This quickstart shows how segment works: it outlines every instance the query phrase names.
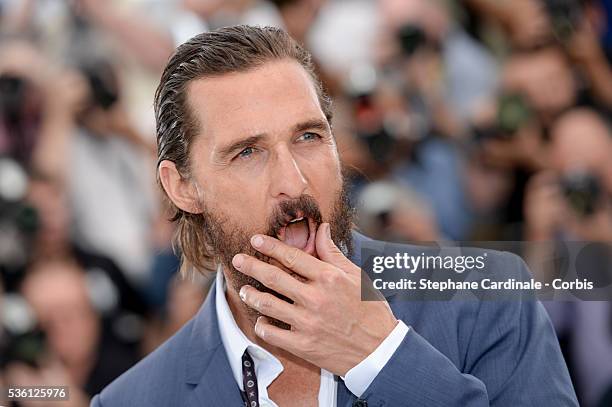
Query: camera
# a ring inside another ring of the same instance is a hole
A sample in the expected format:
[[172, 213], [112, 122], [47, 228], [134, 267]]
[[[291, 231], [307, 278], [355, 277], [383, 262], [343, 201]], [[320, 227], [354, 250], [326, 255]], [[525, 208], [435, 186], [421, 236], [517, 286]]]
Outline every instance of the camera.
[[519, 94], [505, 94], [500, 97], [498, 105], [497, 120], [497, 128], [500, 130], [501, 134], [511, 135], [517, 132], [520, 128], [526, 124], [531, 117], [531, 111], [524, 97]]
[[98, 60], [82, 64], [79, 69], [87, 81], [91, 94], [90, 102], [92, 107], [99, 107], [105, 110], [111, 109], [120, 98], [119, 85], [117, 76], [111, 64], [102, 60]]
[[0, 299], [0, 318], [0, 369], [12, 363], [23, 363], [34, 368], [38, 367], [41, 360], [47, 349], [45, 334], [38, 326], [25, 300], [19, 294], [9, 294]]
[[550, 19], [553, 33], [557, 40], [564, 44], [566, 42], [572, 37], [578, 26], [579, 26], [583, 16], [583, 10], [579, 0], [544, 0], [544, 4]]
[[0, 204], [0, 275], [7, 287], [12, 287], [18, 282], [28, 261], [35, 233], [38, 226], [38, 217], [36, 211], [24, 202], [29, 182], [25, 169], [15, 159], [0, 156]]
[[384, 113], [378, 105], [375, 99], [375, 95], [379, 82], [376, 71], [370, 66], [360, 66], [353, 69], [346, 84], [344, 86], [344, 90], [350, 101], [351, 105], [351, 112], [353, 116], [356, 127], [356, 134], [361, 142], [365, 144], [372, 159], [378, 163], [384, 163], [390, 157], [396, 145], [396, 141], [392, 135], [385, 129], [383, 117]]
[[12, 124], [16, 124], [20, 120], [25, 105], [27, 89], [28, 86], [26, 80], [18, 76], [10, 74], [2, 74], [0, 77], [0, 113], [3, 119]]
[[604, 194], [601, 182], [597, 176], [585, 171], [573, 171], [565, 174], [561, 177], [560, 184], [564, 195], [572, 209], [582, 217], [587, 217], [593, 215], [596, 211], [601, 203]]
[[359, 137], [366, 145], [372, 159], [378, 163], [384, 163], [388, 161], [393, 153], [397, 144], [397, 140], [388, 133], [384, 126], [381, 126], [372, 132], [358, 132]]
[[15, 334], [4, 331], [3, 339], [0, 343], [0, 368], [3, 368], [12, 363], [23, 363], [34, 368], [39, 367], [39, 362], [46, 351], [46, 342], [44, 333], [40, 330], [37, 329], [20, 334]]
[[423, 29], [417, 25], [413, 24], [405, 24], [401, 26], [397, 32], [397, 38], [401, 49], [404, 56], [410, 56], [414, 54], [420, 47], [424, 46], [427, 42], [427, 38], [425, 33]]
[[497, 106], [497, 110], [494, 123], [486, 127], [481, 128], [477, 127], [473, 129], [476, 140], [493, 139], [509, 139], [532, 118], [533, 114], [532, 110], [523, 95], [516, 93], [507, 93], [501, 95], [498, 100]]

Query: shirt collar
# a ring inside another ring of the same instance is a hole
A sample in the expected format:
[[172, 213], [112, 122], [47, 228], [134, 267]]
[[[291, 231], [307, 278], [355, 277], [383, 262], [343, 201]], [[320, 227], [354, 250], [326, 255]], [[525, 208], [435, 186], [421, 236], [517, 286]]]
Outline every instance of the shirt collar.
[[281, 362], [276, 357], [266, 350], [249, 339], [238, 326], [231, 311], [225, 295], [226, 291], [226, 284], [223, 272], [220, 265], [217, 270], [216, 281], [216, 293], [215, 302], [220, 334], [232, 372], [237, 383], [242, 391], [242, 356], [247, 348], [255, 364], [258, 377], [259, 379], [259, 366], [271, 364], [274, 365], [275, 376], [283, 370]]

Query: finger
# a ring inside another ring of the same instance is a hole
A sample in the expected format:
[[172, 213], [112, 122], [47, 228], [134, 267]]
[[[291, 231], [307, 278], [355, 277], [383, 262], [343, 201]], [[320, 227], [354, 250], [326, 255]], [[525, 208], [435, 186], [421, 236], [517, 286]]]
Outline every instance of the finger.
[[316, 239], [315, 241], [317, 253], [320, 259], [325, 262], [333, 265], [347, 272], [352, 271], [354, 267], [353, 263], [348, 259], [345, 256], [332, 239], [331, 236], [330, 223], [322, 223], [319, 227], [316, 233]]
[[261, 253], [277, 260], [284, 266], [310, 280], [314, 280], [319, 273], [322, 265], [320, 261], [314, 257], [294, 247], [289, 246], [277, 239], [270, 236], [260, 235], [254, 235], [251, 239], [252, 246]]
[[293, 353], [295, 342], [296, 332], [280, 328], [272, 324], [268, 318], [264, 316], [262, 316], [257, 319], [255, 326], [255, 334], [268, 343], [272, 345], [286, 350]]
[[269, 293], [264, 293], [248, 285], [244, 285], [239, 292], [240, 297], [247, 305], [265, 315], [284, 322], [290, 325], [295, 325], [296, 319], [299, 311], [296, 306], [280, 299]]
[[296, 302], [302, 303], [304, 299], [303, 291], [307, 288], [306, 285], [277, 267], [245, 254], [240, 253], [235, 255], [232, 261], [233, 266], [239, 271], [257, 280], [267, 287], [282, 294]]

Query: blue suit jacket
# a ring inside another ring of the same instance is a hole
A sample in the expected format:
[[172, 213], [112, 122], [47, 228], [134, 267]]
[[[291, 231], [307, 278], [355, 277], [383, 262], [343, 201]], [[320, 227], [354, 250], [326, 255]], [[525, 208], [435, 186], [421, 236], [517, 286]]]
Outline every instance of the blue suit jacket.
[[[399, 348], [362, 396], [369, 407], [384, 407], [523, 406], [552, 407], [577, 406], [576, 397], [551, 324], [541, 304], [536, 301], [406, 301], [389, 298], [389, 302], [395, 316], [411, 327]], [[220, 336], [215, 306], [214, 286], [198, 314], [170, 339], [111, 384], [92, 400], [93, 407], [145, 407], [192, 406], [239, 407], [243, 405], [238, 386], [234, 379]], [[522, 259], [509, 253], [488, 253], [488, 266], [510, 276], [525, 277], [528, 273]], [[339, 377], [337, 407], [349, 407], [356, 400]], [[360, 247], [365, 237], [354, 232], [355, 255], [351, 260], [360, 266]], [[404, 246], [409, 252], [422, 253], [422, 248]]]

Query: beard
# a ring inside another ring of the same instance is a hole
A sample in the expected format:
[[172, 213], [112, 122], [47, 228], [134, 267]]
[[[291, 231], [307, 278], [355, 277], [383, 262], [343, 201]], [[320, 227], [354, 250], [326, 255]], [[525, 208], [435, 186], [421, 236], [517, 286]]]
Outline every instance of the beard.
[[[228, 217], [219, 214], [203, 205], [203, 231], [205, 240], [215, 257], [215, 262], [223, 266], [231, 288], [237, 292], [245, 285], [249, 285], [257, 289], [261, 292], [269, 293], [285, 301], [292, 303], [290, 299], [275, 291], [268, 288], [257, 280], [234, 269], [232, 262], [233, 257], [240, 252], [282, 268], [276, 260], [262, 254], [253, 248], [250, 242], [251, 237], [255, 234], [262, 234], [277, 238], [278, 233], [287, 223], [287, 219], [292, 219], [299, 213], [313, 221], [317, 231], [320, 224], [327, 221], [330, 225], [331, 238], [339, 249], [348, 257], [352, 256], [353, 248], [351, 231], [353, 223], [354, 211], [349, 202], [348, 190], [350, 185], [347, 180], [343, 179], [342, 186], [336, 196], [330, 212], [329, 219], [323, 219], [318, 203], [312, 196], [305, 194], [297, 198], [285, 200], [278, 205], [267, 218], [262, 229], [249, 229], [237, 224]], [[254, 323], [261, 313], [244, 304], [250, 320]], [[268, 317], [271, 323], [285, 329], [291, 328], [286, 323]], [[289, 273], [297, 279], [303, 279], [289, 269]]]

